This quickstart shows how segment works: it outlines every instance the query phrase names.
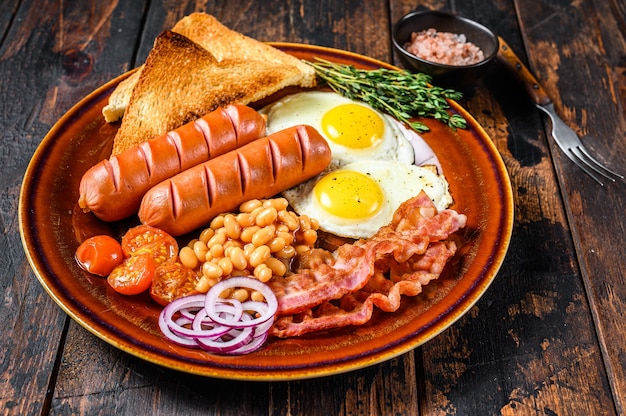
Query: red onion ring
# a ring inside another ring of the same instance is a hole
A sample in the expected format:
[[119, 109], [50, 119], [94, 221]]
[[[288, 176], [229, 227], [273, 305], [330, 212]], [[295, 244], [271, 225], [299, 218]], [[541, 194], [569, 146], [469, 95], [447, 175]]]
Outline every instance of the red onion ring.
[[261, 335], [257, 336], [248, 344], [236, 349], [229, 351], [229, 354], [234, 355], [242, 355], [247, 354], [254, 351], [262, 346], [265, 342], [269, 336], [269, 331], [264, 331]]

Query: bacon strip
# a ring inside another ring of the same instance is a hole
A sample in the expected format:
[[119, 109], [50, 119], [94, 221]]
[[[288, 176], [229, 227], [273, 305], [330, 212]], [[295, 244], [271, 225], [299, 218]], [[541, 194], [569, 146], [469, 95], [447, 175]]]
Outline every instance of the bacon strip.
[[351, 325], [359, 325], [369, 321], [374, 305], [386, 312], [396, 311], [400, 305], [401, 295], [414, 296], [421, 293], [422, 286], [439, 277], [446, 263], [456, 252], [456, 244], [447, 238], [466, 224], [466, 216], [453, 210], [445, 210], [438, 213], [424, 192], [399, 206], [390, 225], [383, 228], [372, 238], [341, 246], [333, 254], [320, 250], [313, 251], [306, 260], [304, 266], [293, 275], [283, 279], [272, 279], [269, 284], [279, 300], [278, 317], [270, 333], [278, 337], [291, 337], [311, 332]]

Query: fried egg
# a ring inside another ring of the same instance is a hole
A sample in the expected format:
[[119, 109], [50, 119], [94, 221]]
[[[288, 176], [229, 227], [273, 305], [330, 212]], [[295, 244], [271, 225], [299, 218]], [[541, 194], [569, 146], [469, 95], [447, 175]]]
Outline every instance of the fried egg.
[[267, 115], [267, 133], [270, 134], [295, 125], [306, 124], [313, 126], [328, 142], [332, 153], [333, 165], [341, 165], [361, 160], [392, 160], [407, 164], [413, 164], [415, 159], [414, 149], [407, 138], [406, 128], [389, 116], [374, 109], [363, 102], [351, 100], [333, 92], [309, 91], [287, 96], [260, 110], [260, 113]]
[[284, 196], [299, 215], [307, 215], [318, 220], [322, 230], [339, 236], [353, 238], [368, 238], [375, 234], [379, 228], [390, 223], [394, 213], [403, 202], [417, 195], [423, 189], [439, 210], [445, 209], [453, 202], [448, 189], [448, 184], [443, 175], [438, 175], [433, 169], [411, 165], [396, 161], [364, 160], [346, 164], [338, 168], [330, 168], [315, 178], [284, 192]]

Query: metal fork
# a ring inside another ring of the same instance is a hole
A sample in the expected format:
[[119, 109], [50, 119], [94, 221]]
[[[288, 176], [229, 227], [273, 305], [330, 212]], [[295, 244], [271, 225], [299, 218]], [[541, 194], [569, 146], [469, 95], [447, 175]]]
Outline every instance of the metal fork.
[[624, 176], [612, 170], [597, 160], [586, 150], [577, 134], [569, 127], [563, 121], [556, 113], [552, 101], [538, 81], [520, 60], [504, 40], [499, 36], [500, 48], [498, 54], [498, 59], [513, 71], [523, 84], [538, 108], [550, 118], [552, 127], [551, 134], [557, 144], [570, 160], [602, 186], [604, 186], [603, 178], [614, 182], [618, 179], [624, 179]]
[[554, 109], [553, 103], [542, 105], [537, 104], [537, 108], [543, 111], [550, 118], [552, 125], [552, 136], [557, 144], [570, 160], [572, 160], [577, 166], [594, 179], [602, 186], [605, 186], [602, 177], [614, 182], [618, 179], [624, 179], [624, 176], [610, 169], [594, 158], [585, 148], [580, 139], [573, 130], [564, 123], [556, 113]]

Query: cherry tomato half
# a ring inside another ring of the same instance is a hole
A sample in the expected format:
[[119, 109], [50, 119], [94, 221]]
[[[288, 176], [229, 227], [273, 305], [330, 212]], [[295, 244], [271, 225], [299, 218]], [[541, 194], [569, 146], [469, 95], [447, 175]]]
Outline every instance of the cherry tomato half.
[[197, 293], [195, 287], [199, 279], [195, 272], [179, 263], [167, 263], [157, 267], [156, 271], [150, 291], [151, 297], [158, 303], [163, 306], [168, 304], [178, 297]]
[[98, 235], [89, 238], [82, 243], [75, 252], [75, 258], [80, 267], [90, 273], [101, 276], [107, 276], [114, 268], [122, 263], [124, 259], [124, 255], [120, 243], [112, 237], [105, 235]]
[[107, 281], [112, 288], [117, 292], [124, 295], [137, 295], [149, 289], [152, 283], [155, 273], [156, 265], [151, 255], [144, 253], [127, 258], [124, 262], [115, 268], [108, 276]]
[[130, 229], [122, 238], [121, 246], [126, 257], [130, 257], [142, 253], [150, 254], [153, 258], [157, 265], [168, 262], [173, 262], [176, 258], [178, 254], [178, 245], [175, 239], [166, 232], [157, 228], [145, 225], [140, 225]]

